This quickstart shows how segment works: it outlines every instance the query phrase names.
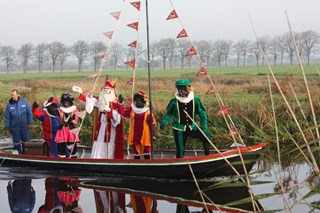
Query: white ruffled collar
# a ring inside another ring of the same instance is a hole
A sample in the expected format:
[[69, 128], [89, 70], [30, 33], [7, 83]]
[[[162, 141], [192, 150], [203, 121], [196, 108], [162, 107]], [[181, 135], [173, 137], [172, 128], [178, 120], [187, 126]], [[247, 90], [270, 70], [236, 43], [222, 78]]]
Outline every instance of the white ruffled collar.
[[183, 103], [188, 103], [194, 99], [194, 91], [190, 91], [187, 97], [183, 97], [179, 96], [179, 94], [177, 91], [175, 94], [176, 99], [180, 102]]
[[136, 107], [135, 104], [132, 103], [131, 105], [132, 109], [135, 114], [141, 114], [147, 112], [149, 110], [149, 106], [144, 106], [146, 107], [140, 108]]
[[75, 105], [71, 106], [66, 108], [67, 107], [60, 107], [61, 111], [68, 114], [74, 111], [74, 109], [75, 111], [77, 107]]

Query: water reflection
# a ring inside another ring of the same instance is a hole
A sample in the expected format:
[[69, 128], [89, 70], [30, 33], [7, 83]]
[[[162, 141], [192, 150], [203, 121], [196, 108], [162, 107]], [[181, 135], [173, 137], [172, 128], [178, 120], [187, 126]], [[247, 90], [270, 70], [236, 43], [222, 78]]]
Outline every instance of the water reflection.
[[33, 211], [35, 204], [36, 197], [35, 192], [31, 184], [33, 180], [25, 178], [24, 178], [22, 179], [17, 179], [8, 181], [7, 189], [8, 197], [9, 204], [11, 212], [16, 213], [29, 213], [33, 212]]
[[62, 211], [62, 208], [61, 203], [58, 197], [59, 183], [59, 182], [58, 178], [50, 177], [49, 177], [45, 179], [45, 203], [41, 206], [39, 208], [38, 213], [55, 212]]
[[94, 195], [96, 208], [96, 212], [102, 212], [100, 213], [107, 212], [120, 213], [125, 212], [126, 205], [125, 202], [125, 194], [123, 193], [119, 193], [114, 191], [100, 190], [94, 190]]
[[[59, 174], [48, 173], [44, 171], [25, 170], [11, 168], [6, 171], [2, 168], [0, 174], [0, 179], [4, 177], [11, 179], [8, 189], [12, 189], [12, 196], [8, 196], [9, 199], [15, 195], [19, 198], [12, 199], [16, 202], [8, 202], [15, 204], [15, 208], [20, 210], [13, 211], [11, 207], [12, 212], [64, 213], [87, 212], [105, 213], [109, 212], [114, 213], [154, 213], [158, 212], [165, 213], [176, 212], [180, 213], [195, 212], [231, 212], [250, 212], [257, 208], [261, 210], [262, 206], [258, 204], [253, 208], [252, 202], [232, 205], [225, 205], [249, 197], [248, 188], [243, 186], [233, 187], [226, 187], [216, 188], [212, 186], [216, 183], [209, 181], [198, 182], [198, 187], [193, 181], [175, 181], [113, 176], [100, 176], [77, 174], [70, 174], [70, 176], [63, 176]], [[37, 186], [35, 192], [30, 184], [34, 181], [38, 182], [42, 180], [42, 186]], [[34, 202], [37, 191], [37, 206]], [[45, 190], [43, 196], [38, 191]], [[165, 205], [170, 206], [170, 209], [162, 207]], [[28, 177], [30, 178], [19, 178], [20, 176]], [[82, 193], [88, 191], [92, 193]]]
[[[246, 211], [263, 210], [262, 206], [257, 202], [255, 202], [255, 207], [251, 202], [247, 203], [239, 203], [228, 206], [226, 205], [233, 202], [248, 198], [250, 197], [247, 187], [241, 185], [230, 187], [229, 183], [224, 186], [214, 187], [215, 182], [208, 181], [195, 183], [186, 181], [170, 181], [150, 179], [134, 179], [119, 178], [115, 179], [110, 179], [88, 180], [75, 183], [80, 185], [81, 187], [99, 190], [115, 191], [130, 194], [130, 203], [133, 208], [133, 212], [158, 212], [156, 201], [163, 200], [176, 204], [176, 212], [191, 212], [188, 207], [196, 207], [198, 212], [211, 212], [211, 210], [241, 212]], [[138, 207], [143, 210], [135, 210], [135, 203], [139, 202]]]

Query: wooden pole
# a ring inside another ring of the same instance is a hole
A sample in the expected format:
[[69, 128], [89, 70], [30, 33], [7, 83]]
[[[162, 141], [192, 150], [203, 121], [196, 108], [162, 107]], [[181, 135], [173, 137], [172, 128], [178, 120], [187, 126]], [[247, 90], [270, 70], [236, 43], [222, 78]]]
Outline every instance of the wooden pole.
[[149, 102], [150, 115], [149, 124], [149, 131], [151, 143], [151, 156], [149, 157], [153, 158], [153, 136], [152, 132], [153, 126], [153, 113], [152, 100], [151, 81], [151, 77], [150, 58], [150, 42], [149, 31], [149, 27], [148, 8], [148, 0], [145, 1], [146, 5], [146, 24], [147, 42], [147, 59], [148, 77], [148, 84]]

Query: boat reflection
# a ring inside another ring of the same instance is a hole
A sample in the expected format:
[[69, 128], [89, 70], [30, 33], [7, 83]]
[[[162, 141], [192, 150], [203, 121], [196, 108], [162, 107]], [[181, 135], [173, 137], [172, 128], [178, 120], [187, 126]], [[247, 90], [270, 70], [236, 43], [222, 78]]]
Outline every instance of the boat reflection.
[[[73, 213], [77, 212], [102, 213], [110, 212], [115, 213], [129, 212], [138, 213], [152, 213], [159, 212], [163, 213], [172, 212], [184, 213], [191, 212], [258, 212], [264, 209], [256, 201], [254, 206], [251, 202], [241, 203], [242, 202], [231, 203], [244, 199], [250, 199], [250, 195], [246, 186], [234, 186], [230, 187], [230, 182], [221, 187], [213, 187], [216, 183], [212, 181], [201, 181], [196, 183], [191, 181], [184, 181], [157, 179], [116, 176], [104, 176], [73, 174], [69, 173], [67, 177], [61, 174], [47, 173], [44, 171], [31, 170], [27, 173], [20, 168], [19, 172], [12, 168], [7, 171], [2, 169], [3, 177], [16, 180], [10, 182], [10, 187], [12, 196], [8, 196], [10, 200], [14, 196], [20, 197], [13, 202], [9, 201], [11, 210], [11, 202], [14, 208], [28, 208], [29, 211], [11, 211], [16, 212], [61, 213], [66, 212]], [[39, 179], [44, 180], [45, 186], [40, 189], [36, 187], [36, 191], [45, 189], [45, 199], [39, 197], [40, 205], [34, 206], [35, 193], [31, 185], [32, 180]], [[91, 200], [90, 205], [90, 211], [86, 210], [82, 207], [88, 207], [88, 200]], [[174, 208], [174, 211], [168, 211], [164, 205]], [[88, 191], [93, 193], [88, 194]]]
[[71, 183], [84, 188], [108, 192], [128, 194], [130, 195], [130, 201], [129, 205], [135, 213], [154, 212], [158, 212], [157, 207], [157, 201], [165, 201], [177, 204], [176, 212], [190, 212], [188, 208], [193, 207], [200, 209], [196, 212], [212, 212], [212, 210], [216, 210], [224, 212], [255, 212], [263, 210], [262, 206], [257, 201], [253, 203], [240, 203], [230, 206], [225, 205], [239, 200], [251, 198], [246, 186], [228, 187], [228, 183], [224, 186], [214, 187], [215, 183], [210, 181], [204, 181], [196, 183], [188, 181], [171, 181], [154, 179], [120, 178], [109, 179], [101, 178], [98, 180], [92, 180], [78, 181]]

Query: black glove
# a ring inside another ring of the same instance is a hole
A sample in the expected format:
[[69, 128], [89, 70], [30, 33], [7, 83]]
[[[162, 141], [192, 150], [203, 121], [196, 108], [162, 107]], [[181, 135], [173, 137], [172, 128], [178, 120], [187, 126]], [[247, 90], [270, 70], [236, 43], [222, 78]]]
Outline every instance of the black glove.
[[32, 108], [33, 107], [34, 108], [38, 108], [39, 106], [37, 102], [33, 102]]
[[124, 100], [123, 96], [120, 94], [118, 98], [118, 102], [119, 104], [123, 104]]
[[161, 123], [160, 125], [160, 129], [163, 130], [165, 127], [165, 125]]

